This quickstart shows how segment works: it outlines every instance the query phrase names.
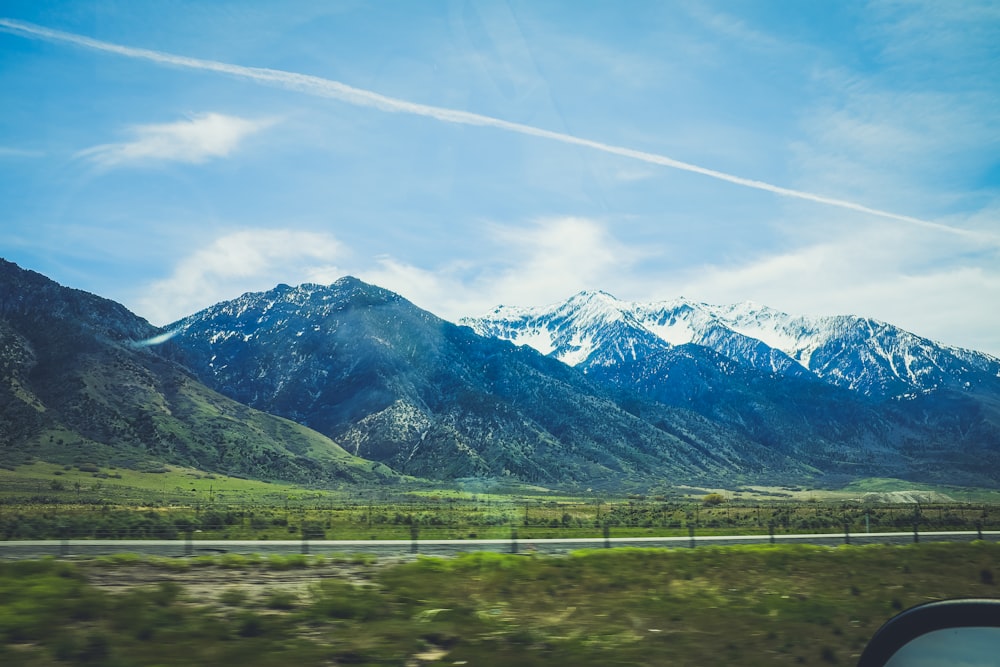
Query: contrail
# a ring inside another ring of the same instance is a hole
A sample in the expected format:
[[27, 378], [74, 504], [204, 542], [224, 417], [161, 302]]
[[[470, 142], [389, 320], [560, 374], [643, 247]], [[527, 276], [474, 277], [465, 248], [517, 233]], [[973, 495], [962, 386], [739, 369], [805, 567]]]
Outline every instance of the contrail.
[[113, 53], [127, 57], [197, 70], [217, 72], [315, 96], [331, 98], [359, 106], [378, 109], [385, 112], [404, 113], [428, 117], [444, 122], [489, 127], [584, 147], [657, 165], [699, 174], [727, 182], [784, 196], [842, 208], [952, 233], [971, 236], [975, 233], [938, 223], [874, 208], [853, 202], [780, 186], [699, 166], [661, 155], [607, 144], [601, 142], [475, 113], [421, 104], [390, 97], [320, 77], [273, 69], [242, 66], [115, 44], [14, 20], [0, 18], [0, 29], [15, 34], [52, 41], [70, 43], [91, 49]]

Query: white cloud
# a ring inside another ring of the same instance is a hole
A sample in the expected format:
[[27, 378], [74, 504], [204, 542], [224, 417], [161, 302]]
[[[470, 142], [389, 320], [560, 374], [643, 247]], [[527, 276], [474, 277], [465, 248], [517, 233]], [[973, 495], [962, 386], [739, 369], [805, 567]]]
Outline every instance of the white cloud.
[[630, 246], [618, 240], [605, 225], [593, 220], [577, 218], [548, 219], [530, 227], [498, 227], [493, 230], [489, 254], [497, 259], [490, 264], [455, 263], [445, 266], [419, 267], [388, 257], [379, 258], [377, 267], [357, 273], [363, 279], [399, 293], [419, 306], [450, 320], [482, 314], [498, 304], [539, 305], [560, 301], [583, 289], [603, 289], [625, 299], [652, 301], [680, 296], [721, 305], [750, 299], [795, 314], [812, 315], [854, 314], [879, 318], [931, 339], [1000, 355], [1000, 313], [981, 304], [1000, 303], [1000, 257], [995, 245], [982, 245], [973, 237], [914, 231], [907, 226], [857, 228], [847, 233], [827, 234], [824, 241], [809, 241], [785, 251], [760, 255], [742, 262], [677, 269], [664, 262], [652, 271], [641, 264], [655, 254], [653, 249]]
[[168, 278], [149, 285], [134, 302], [136, 311], [157, 324], [165, 324], [245, 292], [267, 290], [279, 283], [296, 284], [306, 282], [328, 284], [347, 274], [398, 293], [434, 314], [450, 319], [483, 312], [500, 303], [517, 304], [540, 304], [558, 301], [583, 289], [616, 289], [634, 263], [647, 256], [645, 251], [620, 243], [602, 223], [582, 218], [545, 219], [529, 226], [489, 226], [484, 242], [490, 244], [489, 261], [454, 261], [442, 266], [420, 267], [386, 256], [377, 257], [370, 266], [350, 266], [343, 263], [350, 253], [334, 237], [323, 233], [285, 230], [246, 230], [225, 235], [180, 261]]
[[604, 289], [624, 299], [651, 301], [681, 296], [718, 305], [751, 299], [797, 315], [857, 314], [881, 319], [935, 340], [1000, 355], [1000, 312], [982, 305], [1000, 303], [1000, 257], [995, 247], [978, 245], [964, 237], [931, 233], [913, 234], [911, 227], [870, 227], [784, 251], [750, 258], [742, 263], [679, 270], [664, 263], [649, 273], [647, 263], [654, 251], [620, 242], [604, 223], [584, 218], [553, 218], [525, 226], [492, 226], [485, 237], [487, 261], [455, 261], [437, 266], [417, 266], [386, 255], [367, 265], [347, 264], [349, 252], [329, 234], [284, 230], [246, 230], [224, 236], [180, 262], [169, 277], [147, 287], [135, 310], [162, 325], [244, 292], [270, 289], [279, 283], [330, 283], [348, 273], [398, 293], [421, 307], [449, 320], [482, 314], [498, 304], [539, 305], [560, 301], [583, 289]]
[[203, 113], [175, 123], [142, 125], [129, 128], [135, 139], [129, 142], [98, 145], [79, 152], [76, 157], [84, 158], [104, 167], [115, 167], [128, 164], [139, 164], [158, 161], [170, 161], [196, 164], [205, 162], [210, 159], [227, 157], [249, 136], [273, 124], [273, 120], [252, 120], [216, 113]]
[[1000, 355], [1000, 313], [982, 304], [1000, 303], [1000, 256], [995, 247], [981, 246], [952, 237], [930, 234], [914, 236], [904, 229], [874, 228], [776, 254], [757, 257], [738, 266], [707, 266], [676, 281], [679, 291], [689, 297], [712, 303], [728, 303], [750, 299], [795, 314], [819, 315], [852, 314], [874, 317], [942, 342]]
[[496, 241], [507, 247], [516, 261], [498, 275], [484, 277], [495, 291], [514, 303], [537, 302], [540, 298], [547, 301], [562, 299], [567, 294], [583, 289], [597, 289], [608, 288], [609, 283], [646, 255], [639, 249], [628, 246], [617, 240], [604, 225], [591, 219], [567, 217], [547, 220], [532, 228], [500, 228], [495, 235]]
[[244, 292], [272, 289], [277, 283], [331, 282], [344, 274], [333, 263], [344, 253], [341, 244], [329, 234], [283, 230], [245, 230], [225, 235], [180, 261], [169, 277], [148, 286], [137, 300], [135, 310], [155, 324], [166, 324], [223, 300], [234, 298]]
[[399, 293], [420, 306], [448, 319], [479, 314], [499, 304], [528, 305], [557, 302], [583, 289], [615, 290], [629, 282], [632, 265], [649, 255], [646, 250], [629, 246], [617, 240], [603, 224], [587, 218], [563, 217], [542, 220], [530, 226], [494, 226], [484, 241], [491, 244], [488, 255], [494, 258], [493, 262], [483, 263], [456, 262], [446, 266], [425, 268], [404, 263], [389, 257], [380, 258], [377, 269], [359, 272], [359, 277]]

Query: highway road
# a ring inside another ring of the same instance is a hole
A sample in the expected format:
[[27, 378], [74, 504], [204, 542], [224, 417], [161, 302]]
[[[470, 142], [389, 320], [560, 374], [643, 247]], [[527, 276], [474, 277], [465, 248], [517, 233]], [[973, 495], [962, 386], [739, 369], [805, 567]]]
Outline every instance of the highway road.
[[[789, 543], [833, 546], [875, 544], [905, 544], [915, 542], [914, 532], [910, 531], [849, 534], [791, 534], [755, 535], [656, 537], [565, 538], [524, 540], [492, 539], [364, 540], [318, 540], [305, 542], [301, 540], [72, 540], [0, 541], [0, 559], [30, 559], [48, 556], [83, 558], [125, 552], [168, 557], [179, 557], [226, 553], [267, 555], [297, 553], [325, 554], [338, 553], [367, 553], [385, 557], [416, 553], [428, 555], [447, 556], [465, 552], [479, 551], [531, 553], [564, 553], [575, 550], [609, 547], [643, 547], [696, 548], [700, 546], [748, 544]], [[1000, 541], [1000, 531], [930, 531], [918, 533], [920, 542], [958, 542], [975, 540]]]

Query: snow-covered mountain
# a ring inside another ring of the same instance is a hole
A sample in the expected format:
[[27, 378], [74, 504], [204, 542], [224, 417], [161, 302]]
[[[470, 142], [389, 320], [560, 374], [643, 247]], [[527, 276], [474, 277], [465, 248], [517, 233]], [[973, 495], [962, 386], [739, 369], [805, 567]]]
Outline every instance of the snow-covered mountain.
[[432, 478], [495, 476], [547, 483], [616, 484], [682, 479], [700, 483], [742, 475], [778, 478], [805, 474], [811, 469], [787, 447], [775, 451], [727, 426], [706, 421], [694, 413], [660, 405], [647, 408], [650, 422], [627, 410], [576, 370], [531, 350], [471, 332], [420, 309], [398, 295], [347, 276], [330, 285], [281, 286], [214, 305], [168, 327], [177, 333], [163, 348], [210, 387], [247, 405], [305, 424], [341, 443], [350, 453], [383, 463], [403, 473]]
[[[330, 285], [282, 285], [213, 306], [160, 330], [111, 301], [66, 288], [0, 260], [0, 434], [8, 434], [7, 458], [48, 455], [54, 461], [165, 461], [262, 477], [313, 481], [393, 479], [381, 462], [403, 473], [432, 478], [509, 477], [532, 482], [626, 489], [675, 484], [783, 483], [883, 476], [966, 484], [997, 484], [1000, 468], [1000, 383], [996, 358], [942, 346], [884, 324], [857, 318], [797, 318], [748, 304], [722, 308], [680, 301], [631, 305], [602, 293], [584, 293], [548, 309], [499, 309], [489, 318], [471, 323], [487, 337], [440, 319], [391, 292], [346, 276]], [[65, 447], [44, 433], [75, 434]]]
[[[795, 479], [806, 477], [904, 476], [922, 479], [989, 480], [1000, 453], [1000, 393], [949, 392], [916, 394], [912, 401], [882, 400], [825, 380], [804, 366], [825, 354], [833, 359], [859, 354], [848, 337], [823, 336], [825, 328], [763, 309], [715, 308], [681, 301], [648, 305], [623, 303], [604, 293], [585, 293], [550, 309], [522, 310], [501, 309], [490, 322], [475, 323], [486, 336], [441, 320], [393, 293], [348, 277], [329, 285], [282, 286], [215, 305], [170, 326], [177, 335], [161, 347], [213, 389], [258, 409], [300, 422], [332, 438], [351, 453], [421, 477], [511, 476], [530, 482], [592, 484], [649, 483], [654, 480]], [[843, 347], [840, 357], [830, 352], [835, 341]], [[518, 347], [499, 337], [533, 345]], [[776, 346], [789, 339], [788, 352]]]
[[[329, 285], [282, 286], [215, 305], [172, 325], [177, 335], [161, 347], [213, 389], [250, 406], [300, 422], [332, 438], [351, 453], [413, 475], [430, 477], [511, 476], [531, 482], [593, 484], [647, 483], [653, 480], [790, 479], [804, 476], [909, 476], [922, 479], [991, 480], [1000, 454], [1000, 390], [978, 388], [990, 384], [990, 375], [950, 373], [948, 363], [970, 369], [991, 361], [932, 344], [887, 326], [851, 318], [811, 321], [748, 305], [723, 308], [681, 301], [631, 305], [602, 293], [584, 293], [549, 309], [498, 309], [490, 319], [472, 322], [481, 333], [447, 323], [393, 293], [348, 277]], [[924, 365], [937, 370], [940, 386], [969, 381], [970, 390], [914, 393], [911, 401], [888, 400], [855, 390], [863, 385], [878, 392], [906, 393]], [[897, 357], [883, 354], [892, 338], [910, 374], [889, 374]]]
[[1000, 391], [1000, 360], [985, 354], [940, 344], [884, 322], [856, 316], [803, 317], [791, 315], [750, 302], [717, 306], [680, 299], [650, 303], [624, 302], [604, 292], [582, 292], [561, 303], [535, 308], [500, 306], [481, 318], [465, 318], [461, 322], [479, 333], [530, 346], [584, 371], [650, 358], [678, 346], [691, 344], [708, 348], [747, 367], [767, 373], [783, 375], [810, 374], [829, 383], [875, 397], [910, 397], [944, 388], [966, 391], [985, 387]]

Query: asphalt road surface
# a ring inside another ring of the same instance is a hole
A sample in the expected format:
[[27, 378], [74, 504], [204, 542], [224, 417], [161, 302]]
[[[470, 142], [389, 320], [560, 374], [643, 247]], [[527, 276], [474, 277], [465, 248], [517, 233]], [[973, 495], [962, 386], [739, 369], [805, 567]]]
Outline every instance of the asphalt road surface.
[[124, 552], [169, 557], [179, 557], [226, 553], [267, 555], [297, 553], [325, 554], [336, 553], [369, 553], [378, 556], [394, 556], [413, 553], [442, 556], [474, 551], [486, 551], [510, 553], [564, 553], [575, 550], [609, 547], [649, 547], [692, 548], [711, 545], [790, 543], [833, 546], [875, 544], [903, 544], [916, 542], [964, 542], [981, 538], [993, 542], [1000, 541], [1000, 531], [958, 531], [922, 532], [917, 536], [911, 531], [849, 534], [796, 534], [762, 535], [651, 537], [524, 539], [495, 539], [365, 540], [269, 540], [64, 540], [0, 541], [0, 559], [31, 559], [49, 556], [83, 558]]

